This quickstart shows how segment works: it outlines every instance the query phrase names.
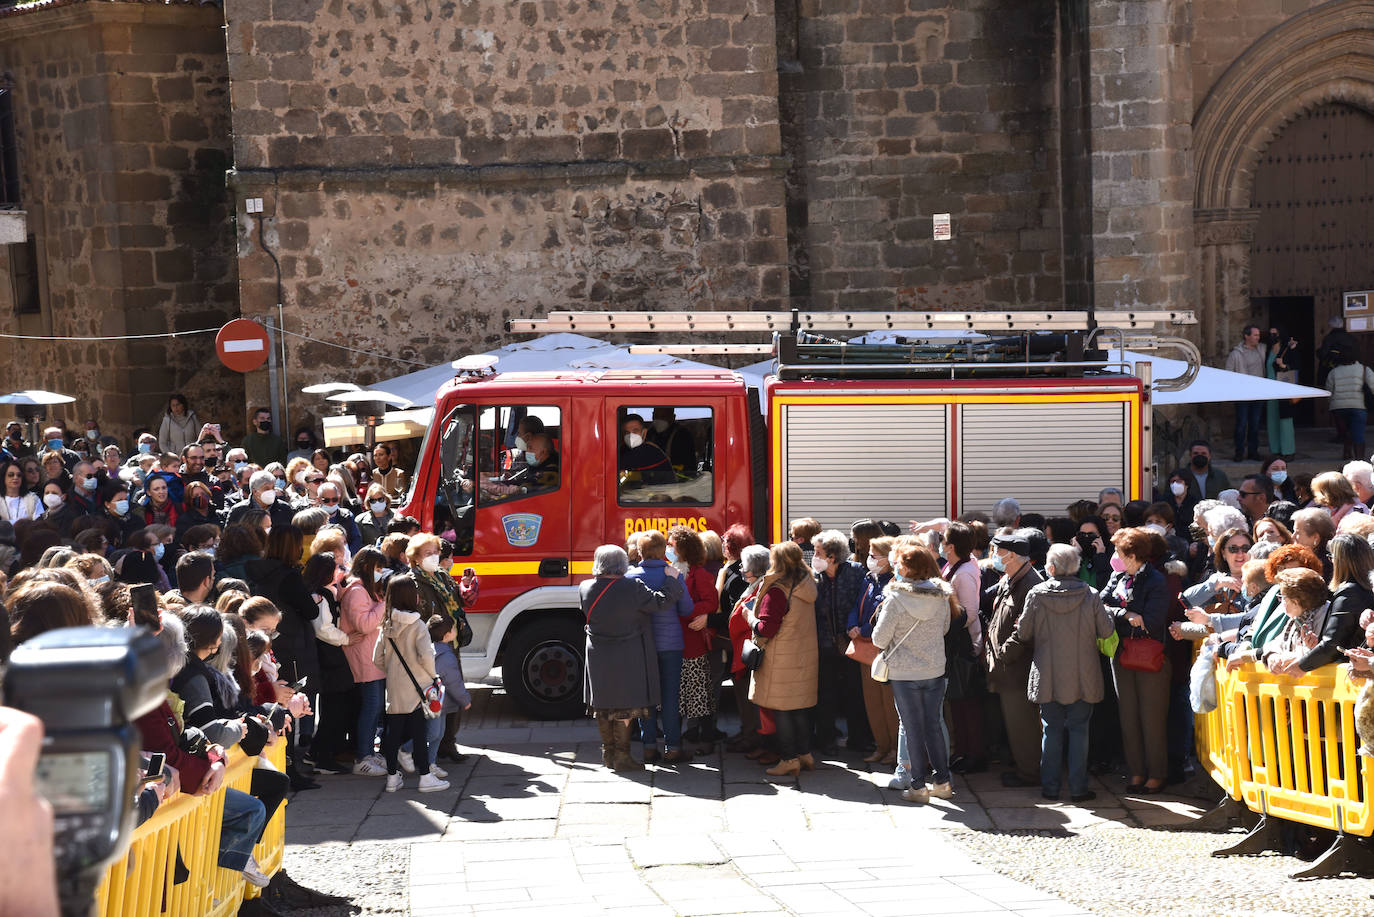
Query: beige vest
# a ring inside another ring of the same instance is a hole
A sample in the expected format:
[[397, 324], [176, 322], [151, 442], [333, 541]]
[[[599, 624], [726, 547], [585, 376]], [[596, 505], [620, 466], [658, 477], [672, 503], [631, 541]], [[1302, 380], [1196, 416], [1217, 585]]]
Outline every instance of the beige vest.
[[818, 651], [816, 628], [815, 603], [818, 593], [814, 580], [809, 575], [792, 590], [788, 611], [777, 634], [761, 641], [764, 648], [764, 661], [751, 680], [750, 700], [761, 707], [773, 710], [794, 710], [810, 708], [817, 703]]

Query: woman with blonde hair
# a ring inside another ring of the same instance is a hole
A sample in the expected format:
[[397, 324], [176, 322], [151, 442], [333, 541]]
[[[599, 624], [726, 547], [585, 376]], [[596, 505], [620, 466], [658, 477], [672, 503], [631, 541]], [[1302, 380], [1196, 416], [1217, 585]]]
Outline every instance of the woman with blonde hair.
[[770, 566], [759, 589], [761, 599], [746, 617], [756, 642], [765, 649], [761, 665], [754, 673], [749, 700], [772, 713], [781, 761], [766, 772], [771, 776], [795, 776], [802, 769], [814, 769], [814, 760], [809, 751], [811, 732], [810, 709], [816, 705], [819, 664], [815, 609], [818, 588], [806, 565], [801, 546], [791, 540], [774, 545], [770, 551]]
[[1337, 526], [1348, 513], [1369, 513], [1368, 509], [1359, 499], [1353, 487], [1343, 474], [1333, 471], [1320, 474], [1313, 479], [1312, 486], [1313, 499], [1317, 506], [1326, 508], [1330, 514], [1332, 523]]

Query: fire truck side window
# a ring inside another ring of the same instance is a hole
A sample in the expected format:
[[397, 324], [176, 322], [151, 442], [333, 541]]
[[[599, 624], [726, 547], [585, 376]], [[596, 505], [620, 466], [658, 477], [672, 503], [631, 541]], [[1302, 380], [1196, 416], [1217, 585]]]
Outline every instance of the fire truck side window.
[[472, 405], [461, 405], [453, 410], [440, 425], [440, 446], [441, 476], [435, 496], [435, 531], [443, 531], [451, 522], [454, 532], [456, 554], [467, 555], [472, 553], [475, 526], [471, 483], [474, 468], [475, 414]]
[[479, 416], [477, 492], [479, 505], [492, 505], [556, 491], [561, 485], [561, 412], [556, 406], [491, 406], [482, 408]]
[[622, 505], [647, 503], [697, 505], [710, 504], [713, 499], [713, 474], [714, 421], [712, 409], [707, 407], [652, 405], [623, 405], [618, 409], [616, 419], [619, 432], [617, 479], [618, 502]]

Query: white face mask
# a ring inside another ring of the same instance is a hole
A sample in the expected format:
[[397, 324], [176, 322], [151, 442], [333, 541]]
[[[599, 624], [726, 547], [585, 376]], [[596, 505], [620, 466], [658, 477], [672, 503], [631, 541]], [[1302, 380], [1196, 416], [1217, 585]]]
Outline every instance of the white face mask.
[[625, 434], [624, 440], [627, 446], [631, 449], [637, 448], [643, 444], [644, 440], [642, 435], [634, 433]]
[[421, 569], [425, 572], [432, 574], [438, 570], [440, 561], [438, 555], [428, 555], [421, 562]]
[[869, 556], [867, 560], [867, 567], [869, 571], [875, 574], [881, 572], [882, 567], [878, 559], [873, 556]]
[[384, 513], [387, 507], [387, 501], [372, 501], [369, 505], [371, 509], [375, 514], [380, 515]]
[[1170, 483], [1170, 491], [1175, 496], [1181, 496], [1185, 494], [1188, 486], [1183, 482], [1175, 481]]
[[819, 574], [823, 574], [827, 572], [829, 568], [829, 562], [818, 554], [813, 556], [811, 563], [813, 570]]
[[43, 500], [44, 505], [48, 508], [51, 509], [58, 507], [63, 503], [63, 498], [61, 494], [54, 494], [50, 493], [44, 495]]
[[514, 449], [518, 452], [523, 452], [528, 450], [528, 444], [524, 438], [517, 436], [514, 441]]
[[268, 489], [260, 492], [259, 499], [264, 506], [270, 506], [276, 501], [276, 490]]

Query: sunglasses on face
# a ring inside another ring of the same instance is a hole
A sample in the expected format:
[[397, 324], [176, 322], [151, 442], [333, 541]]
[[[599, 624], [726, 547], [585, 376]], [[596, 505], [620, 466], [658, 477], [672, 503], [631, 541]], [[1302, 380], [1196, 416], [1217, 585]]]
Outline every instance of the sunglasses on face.
[[1243, 545], [1229, 544], [1225, 549], [1226, 553], [1239, 554], [1248, 553], [1251, 548], [1251, 545]]
[[1114, 515], [1103, 515], [1104, 521], [1121, 521], [1121, 516], [1112, 514]]
[[319, 484], [323, 483], [325, 479], [322, 477], [312, 477], [306, 479], [308, 483]]

